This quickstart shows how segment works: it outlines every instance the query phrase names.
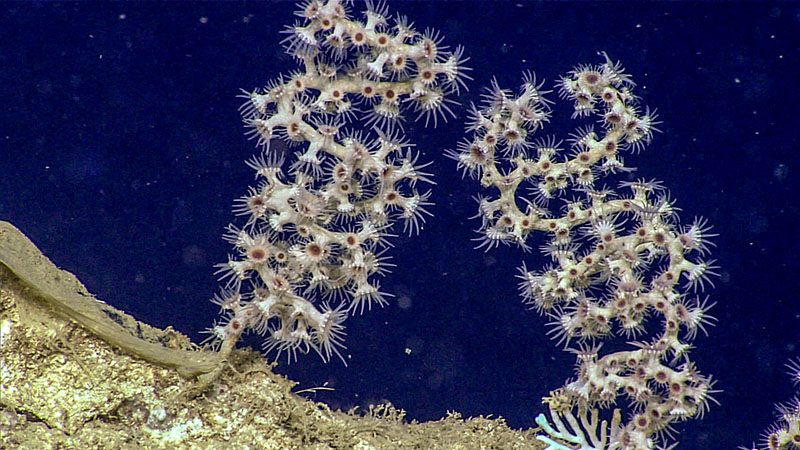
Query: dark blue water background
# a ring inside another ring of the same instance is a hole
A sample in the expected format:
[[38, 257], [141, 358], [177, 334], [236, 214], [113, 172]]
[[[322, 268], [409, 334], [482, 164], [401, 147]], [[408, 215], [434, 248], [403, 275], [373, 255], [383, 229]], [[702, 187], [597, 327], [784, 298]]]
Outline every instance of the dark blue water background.
[[[225, 261], [231, 249], [220, 237], [233, 216], [230, 205], [254, 180], [244, 161], [257, 151], [244, 136], [236, 98], [239, 88], [252, 89], [298, 67], [279, 46], [281, 28], [295, 21], [292, 3], [43, 3], [0, 4], [0, 218], [17, 224], [55, 263], [74, 273], [102, 299], [160, 328], [170, 325], [196, 339], [215, 320], [218, 309], [207, 300], [217, 289], [213, 265]], [[626, 157], [641, 177], [661, 179], [677, 200], [684, 222], [705, 216], [719, 234], [713, 254], [723, 269], [708, 293], [717, 304], [712, 313], [720, 320], [709, 337], [698, 337], [693, 357], [700, 369], [719, 379], [721, 407], [713, 407], [704, 419], [678, 425], [683, 449], [729, 449], [752, 442], [773, 420], [773, 405], [794, 395], [783, 364], [800, 354], [800, 213], [798, 209], [798, 175], [800, 7], [797, 3], [660, 3], [396, 2], [392, 10], [408, 15], [418, 28], [436, 27], [451, 45], [464, 45], [475, 79], [460, 100], [467, 105], [495, 75], [502, 86], [515, 87], [525, 69], [551, 81], [580, 63], [602, 63], [596, 52], [603, 50], [626, 65], [645, 104], [659, 109], [662, 132], [645, 152]], [[524, 308], [516, 294], [515, 269], [523, 259], [530, 268], [544, 264], [543, 257], [504, 247], [486, 254], [473, 248], [476, 182], [462, 179], [442, 153], [462, 139], [464, 110], [457, 118], [435, 129], [412, 125], [406, 129], [436, 174], [434, 215], [418, 238], [398, 238], [392, 254], [397, 267], [381, 284], [397, 296], [388, 307], [347, 320], [348, 368], [336, 361], [326, 365], [313, 355], [276, 369], [309, 388], [326, 385], [336, 390], [312, 396], [342, 409], [389, 401], [419, 421], [441, 418], [448, 410], [505, 417], [513, 427], [530, 427], [541, 409], [540, 398], [572, 375], [573, 359], [545, 336], [545, 320]], [[579, 124], [569, 119], [569, 106], [560, 104], [547, 131], [565, 137]], [[258, 347], [258, 338], [244, 342]]]

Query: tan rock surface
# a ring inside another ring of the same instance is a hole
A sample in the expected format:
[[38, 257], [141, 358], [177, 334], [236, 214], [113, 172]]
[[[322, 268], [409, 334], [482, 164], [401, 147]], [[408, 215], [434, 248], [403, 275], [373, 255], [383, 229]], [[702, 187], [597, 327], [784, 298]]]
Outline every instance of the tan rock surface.
[[533, 439], [533, 434], [510, 430], [501, 419], [474, 418], [463, 420], [454, 412], [438, 422], [408, 423], [400, 410], [384, 405], [362, 414], [335, 412], [322, 403], [314, 403], [292, 392], [295, 383], [273, 373], [270, 365], [258, 354], [248, 350], [235, 350], [221, 374], [201, 395], [194, 395], [198, 382], [195, 375], [210, 372], [220, 359], [212, 352], [202, 351], [177, 331], [154, 329], [94, 298], [74, 276], [58, 269], [10, 224], [0, 221], [0, 449], [106, 449], [151, 448], [192, 449], [536, 449], [544, 447]]

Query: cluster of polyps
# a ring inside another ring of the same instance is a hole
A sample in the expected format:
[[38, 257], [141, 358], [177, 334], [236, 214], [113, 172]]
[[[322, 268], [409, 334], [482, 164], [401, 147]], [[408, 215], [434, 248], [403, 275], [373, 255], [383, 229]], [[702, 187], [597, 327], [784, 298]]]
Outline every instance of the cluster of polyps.
[[[739, 450], [796, 450], [800, 449], [800, 395], [797, 395], [787, 402], [776, 405], [777, 422], [770, 426], [762, 435], [762, 441], [760, 446], [743, 447], [743, 446], [738, 447]], [[788, 372], [796, 388], [800, 389], [800, 358], [796, 358], [787, 364]]]
[[[480, 247], [491, 248], [502, 243], [529, 248], [533, 231], [548, 232], [550, 239], [541, 250], [554, 263], [542, 270], [520, 269], [520, 290], [525, 302], [551, 318], [552, 334], [578, 357], [576, 377], [548, 397], [554, 427], [542, 416], [537, 420], [547, 434], [540, 439], [559, 449], [555, 438], [587, 446], [581, 448], [651, 449], [658, 437], [665, 437], [673, 422], [702, 415], [712, 400], [712, 381], [699, 373], [688, 357], [689, 341], [714, 319], [706, 314], [711, 305], [705, 300], [690, 297], [688, 292], [700, 290], [714, 272], [713, 261], [700, 260], [708, 252], [710, 235], [703, 219], [681, 226], [672, 201], [660, 183], [642, 180], [621, 182], [620, 192], [595, 186], [604, 174], [629, 172], [619, 154], [643, 149], [653, 136], [656, 115], [637, 106], [630, 77], [606, 56], [603, 64], [579, 66], [556, 84], [562, 97], [574, 102], [573, 118], [597, 117], [602, 125], [597, 132], [592, 126], [581, 129], [570, 138], [570, 150], [565, 154], [558, 139], [531, 137], [552, 118], [550, 102], [533, 75], [526, 75], [517, 95], [494, 84], [484, 95], [482, 106], [471, 108], [470, 138], [449, 154], [465, 173], [498, 190], [500, 195], [479, 197]], [[621, 399], [628, 401], [630, 416], [626, 422], [616, 413], [610, 427], [598, 430], [596, 409], [616, 404]], [[599, 356], [600, 341], [613, 337], [616, 331], [632, 341], [635, 349]], [[570, 191], [560, 211], [553, 212], [547, 206]], [[645, 325], [655, 316], [661, 319], [661, 332]], [[528, 196], [519, 188], [527, 185], [533, 195]], [[571, 411], [578, 411], [583, 430]], [[558, 418], [566, 418], [569, 428]]]
[[[302, 62], [302, 69], [277, 78], [265, 87], [245, 93], [241, 110], [250, 135], [266, 153], [249, 161], [261, 182], [236, 202], [235, 213], [248, 217], [244, 227], [230, 226], [226, 237], [237, 251], [219, 270], [228, 285], [214, 300], [225, 312], [225, 319], [210, 330], [215, 343], [235, 340], [247, 329], [266, 335], [265, 349], [286, 352], [291, 360], [300, 352], [316, 351], [325, 361], [335, 354], [345, 361], [339, 350], [343, 345], [343, 321], [349, 312], [360, 312], [387, 300], [374, 276], [386, 273], [391, 265], [384, 254], [393, 222], [403, 219], [406, 232], [417, 233], [424, 222], [429, 193], [416, 190], [417, 182], [431, 182], [397, 125], [405, 108], [434, 123], [450, 113], [448, 95], [457, 90], [465, 78], [461, 48], [453, 52], [442, 51], [437, 32], [418, 33], [401, 15], [390, 26], [385, 6], [368, 3], [363, 22], [352, 17], [341, 0], [310, 0], [296, 13], [306, 21], [287, 28], [286, 51]], [[295, 152], [286, 170], [287, 150]], [[269, 147], [273, 138], [285, 145]]]

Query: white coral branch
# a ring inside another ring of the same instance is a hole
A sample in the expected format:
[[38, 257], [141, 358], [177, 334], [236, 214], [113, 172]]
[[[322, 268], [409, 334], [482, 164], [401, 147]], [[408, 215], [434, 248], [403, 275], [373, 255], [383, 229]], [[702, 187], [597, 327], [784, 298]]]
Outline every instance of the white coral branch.
[[[535, 438], [547, 444], [546, 450], [615, 450], [620, 448], [615, 437], [618, 433], [621, 416], [619, 410], [614, 411], [611, 426], [604, 420], [598, 424], [598, 409], [591, 409], [590, 416], [587, 416], [587, 411], [581, 407], [578, 413], [581, 423], [569, 410], [562, 413], [557, 412], [550, 408], [551, 425], [544, 413], [539, 414], [534, 421], [543, 429], [546, 435], [540, 434]], [[578, 445], [578, 447], [569, 446], [553, 439]], [[569, 425], [564, 424], [562, 417]]]

